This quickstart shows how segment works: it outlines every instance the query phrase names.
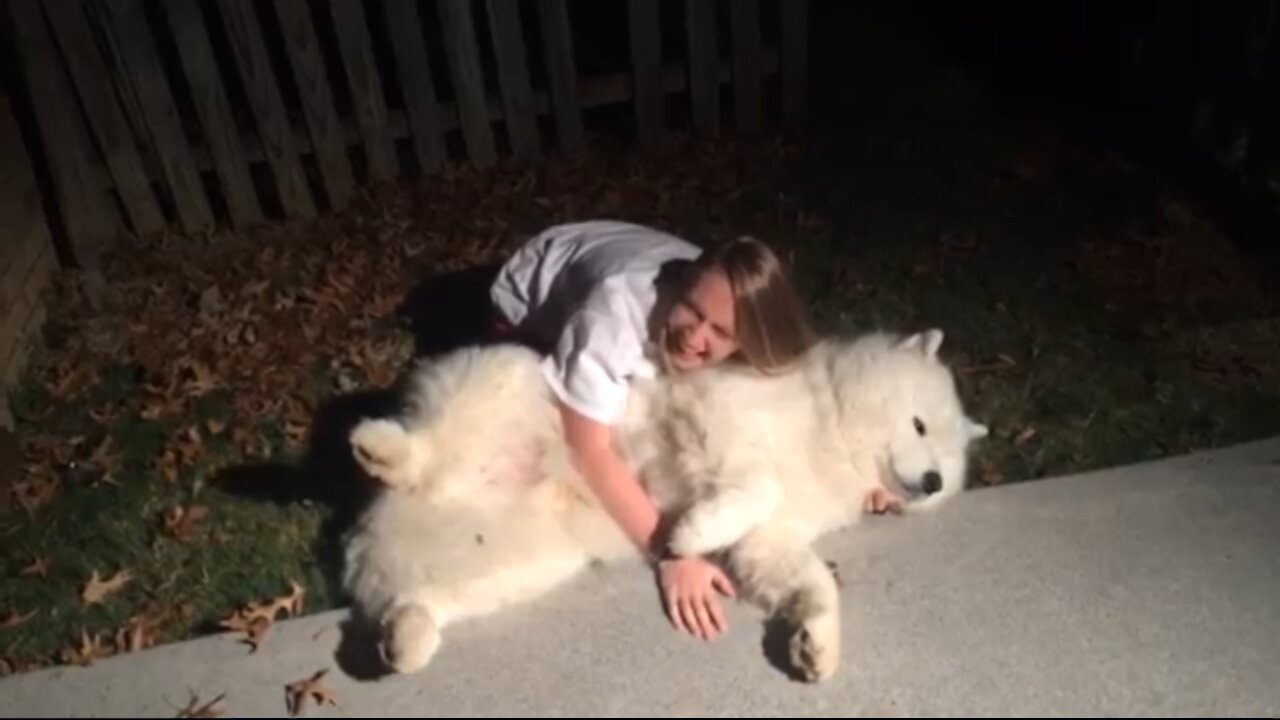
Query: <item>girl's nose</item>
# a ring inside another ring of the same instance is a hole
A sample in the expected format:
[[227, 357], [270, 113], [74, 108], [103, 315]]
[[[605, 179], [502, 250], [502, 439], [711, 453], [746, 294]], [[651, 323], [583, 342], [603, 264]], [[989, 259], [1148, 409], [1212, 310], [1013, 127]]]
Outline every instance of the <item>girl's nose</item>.
[[691, 331], [689, 339], [691, 347], [696, 350], [701, 351], [707, 346], [708, 334], [706, 323], [700, 323]]

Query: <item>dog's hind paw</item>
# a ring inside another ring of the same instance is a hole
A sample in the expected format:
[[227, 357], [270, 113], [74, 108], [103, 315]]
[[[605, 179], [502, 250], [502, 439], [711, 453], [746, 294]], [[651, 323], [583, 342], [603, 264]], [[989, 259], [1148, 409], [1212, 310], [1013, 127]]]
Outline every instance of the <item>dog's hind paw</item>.
[[420, 605], [414, 604], [399, 607], [388, 614], [382, 625], [383, 637], [379, 645], [379, 653], [385, 663], [397, 673], [406, 674], [414, 673], [426, 667], [440, 646], [441, 638], [440, 630], [428, 609]]
[[382, 419], [366, 419], [359, 423], [353, 430], [349, 438], [356, 460], [369, 475], [391, 486], [403, 487], [415, 485], [417, 481], [413, 442], [402, 425], [392, 420]]

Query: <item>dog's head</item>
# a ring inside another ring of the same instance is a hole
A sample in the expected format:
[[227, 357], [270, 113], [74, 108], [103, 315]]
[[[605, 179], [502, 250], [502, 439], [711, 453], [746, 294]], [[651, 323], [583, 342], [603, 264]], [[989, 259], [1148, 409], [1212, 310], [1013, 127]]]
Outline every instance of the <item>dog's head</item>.
[[879, 336], [871, 339], [850, 370], [857, 375], [857, 390], [844, 393], [844, 416], [862, 418], [850, 431], [863, 434], [862, 441], [875, 440], [880, 474], [887, 488], [906, 499], [908, 506], [923, 507], [935, 505], [965, 489], [971, 443], [989, 434], [986, 425], [967, 416], [950, 369], [937, 356], [944, 336], [941, 330], [933, 329], [903, 337]]

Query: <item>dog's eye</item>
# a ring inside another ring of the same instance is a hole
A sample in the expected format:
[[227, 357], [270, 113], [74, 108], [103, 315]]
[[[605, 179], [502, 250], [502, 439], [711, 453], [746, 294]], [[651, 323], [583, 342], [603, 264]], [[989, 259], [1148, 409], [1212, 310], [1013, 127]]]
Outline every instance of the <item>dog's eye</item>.
[[923, 422], [916, 416], [913, 420], [914, 428], [919, 436], [924, 437], [926, 433], [926, 428]]

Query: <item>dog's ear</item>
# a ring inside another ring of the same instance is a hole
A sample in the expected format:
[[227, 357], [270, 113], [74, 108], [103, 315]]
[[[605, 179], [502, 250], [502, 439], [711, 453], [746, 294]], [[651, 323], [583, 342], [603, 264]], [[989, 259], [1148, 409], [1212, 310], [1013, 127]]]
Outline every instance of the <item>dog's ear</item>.
[[965, 426], [968, 432], [970, 439], [978, 439], [988, 437], [989, 429], [985, 424], [978, 422], [966, 417], [965, 422]]
[[906, 350], [916, 350], [922, 352], [929, 358], [935, 358], [945, 336], [941, 329], [934, 328], [920, 333], [913, 334], [900, 342], [899, 347]]

